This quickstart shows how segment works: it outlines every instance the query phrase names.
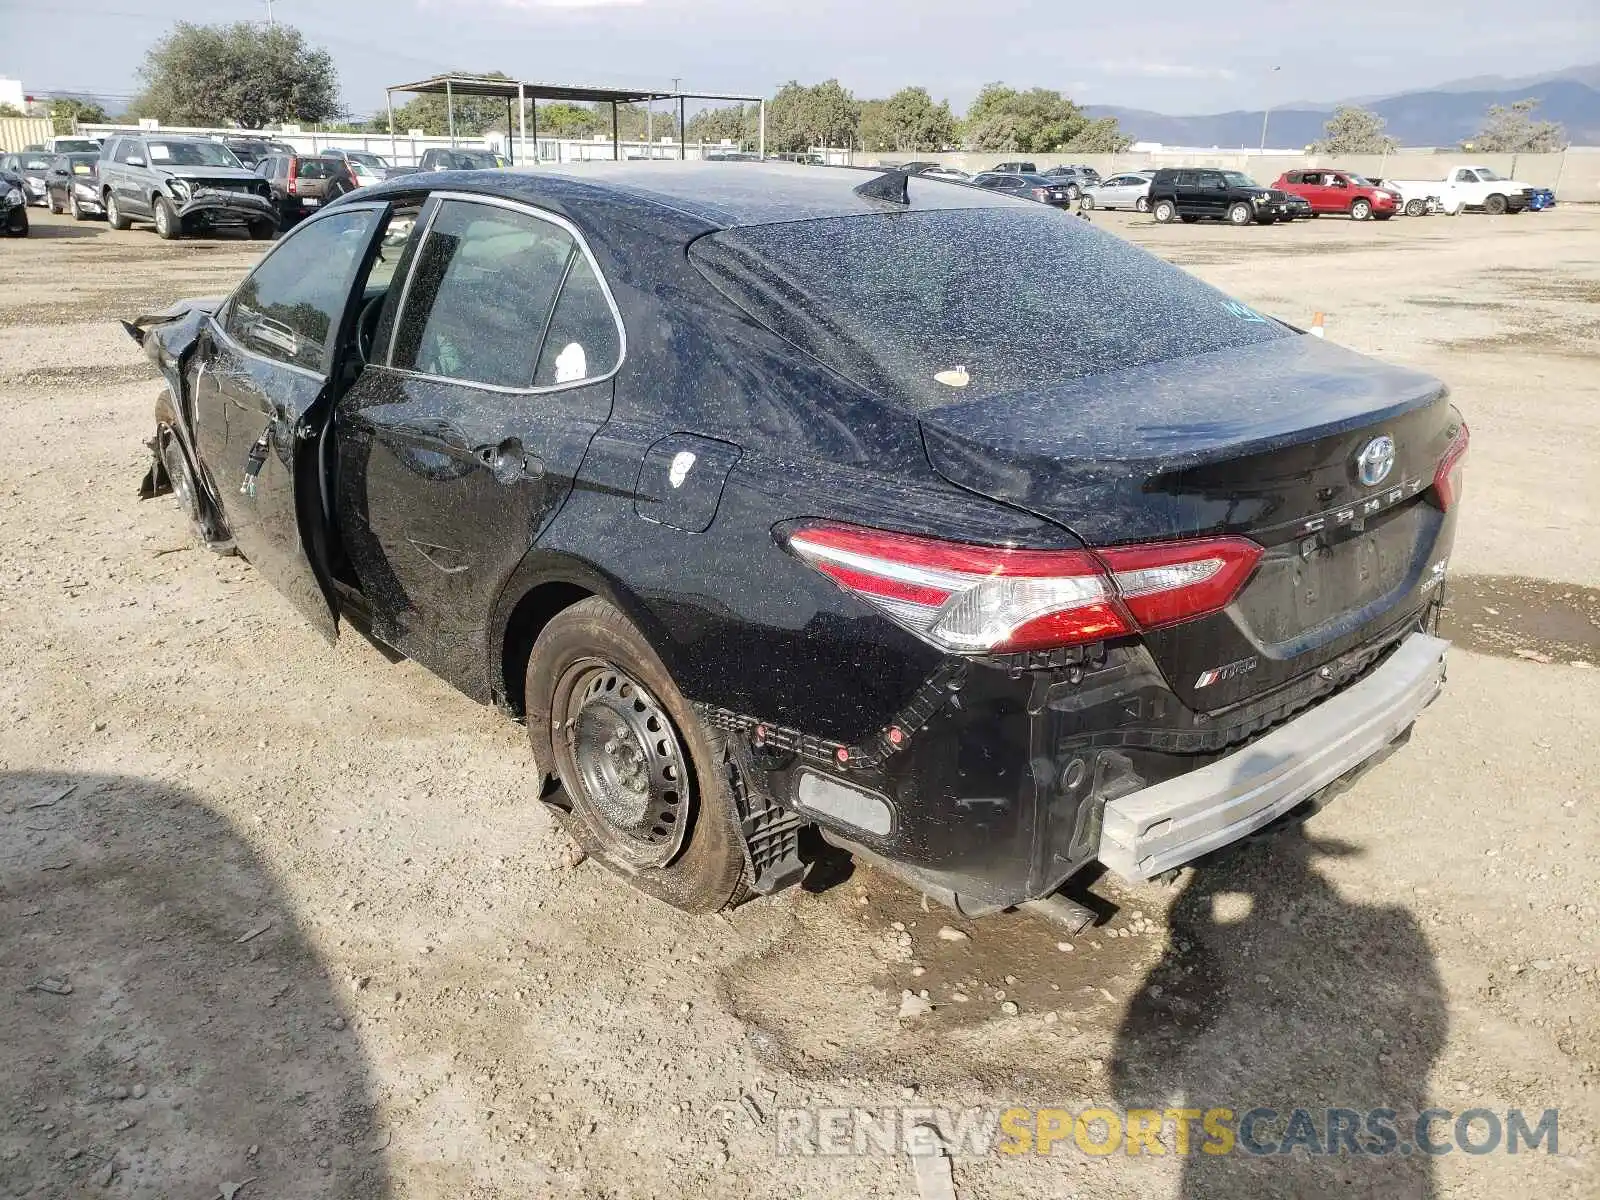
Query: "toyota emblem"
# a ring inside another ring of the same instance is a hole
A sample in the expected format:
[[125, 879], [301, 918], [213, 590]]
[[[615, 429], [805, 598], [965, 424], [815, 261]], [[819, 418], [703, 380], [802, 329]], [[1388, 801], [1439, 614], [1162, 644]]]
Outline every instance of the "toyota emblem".
[[1374, 439], [1366, 444], [1355, 459], [1359, 481], [1365, 486], [1372, 487], [1381, 484], [1391, 472], [1396, 456], [1396, 446], [1392, 437], [1384, 435]]

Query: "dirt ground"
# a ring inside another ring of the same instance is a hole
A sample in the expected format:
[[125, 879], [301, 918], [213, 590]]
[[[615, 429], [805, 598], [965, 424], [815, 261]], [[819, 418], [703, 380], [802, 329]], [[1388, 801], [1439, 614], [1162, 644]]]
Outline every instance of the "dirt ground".
[[[778, 1108], [811, 1105], [1277, 1107], [1559, 1109], [1559, 1152], [1382, 1159], [956, 1154], [953, 1176], [961, 1198], [1600, 1195], [1600, 719], [1600, 210], [1554, 212], [1231, 230], [1096, 213], [1096, 221], [1297, 325], [1325, 313], [1329, 338], [1445, 377], [1474, 429], [1465, 506], [1454, 564], [1450, 686], [1405, 747], [1296, 832], [1230, 851], [1162, 889], [1092, 884], [1105, 923], [1059, 948], [1061, 931], [1025, 914], [964, 923], [865, 867], [715, 918], [689, 919], [629, 892], [593, 864], [569, 865], [563, 837], [532, 797], [523, 731], [408, 663], [393, 665], [356, 635], [329, 651], [247, 564], [193, 548], [172, 505], [135, 501], [156, 390], [152, 370], [113, 320], [188, 295], [228, 291], [260, 250], [243, 240], [179, 242], [36, 214], [32, 239], [0, 243], [0, 1105], [0, 1195], [44, 1197], [240, 1198], [914, 1197], [917, 1183], [905, 1155], [779, 1156]], [[923, 989], [932, 1012], [900, 1020], [903, 992]]]

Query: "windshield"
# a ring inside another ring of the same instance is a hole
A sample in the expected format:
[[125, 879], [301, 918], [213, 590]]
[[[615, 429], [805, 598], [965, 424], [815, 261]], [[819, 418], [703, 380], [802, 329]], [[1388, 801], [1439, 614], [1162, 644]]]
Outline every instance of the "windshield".
[[1502, 177], [1498, 173], [1487, 167], [1476, 168], [1479, 180], [1485, 182], [1504, 181], [1506, 177]]
[[500, 165], [499, 157], [488, 151], [454, 151], [448, 158], [449, 165], [455, 169], [493, 169]]
[[347, 161], [364, 166], [384, 169], [389, 166], [386, 160], [380, 156], [372, 153], [354, 152], [345, 152], [344, 156]]
[[218, 143], [206, 142], [149, 142], [148, 147], [148, 158], [151, 166], [210, 166], [240, 168], [241, 164], [232, 152]]
[[92, 141], [85, 139], [57, 139], [54, 144], [58, 153], [72, 153], [81, 152], [98, 154], [99, 146]]
[[1242, 172], [1232, 171], [1222, 172], [1226, 181], [1232, 187], [1259, 187], [1252, 178]]
[[[1280, 326], [1193, 277], [1119, 238], [1038, 205], [837, 217], [730, 229], [695, 241], [689, 254], [699, 269], [757, 319], [827, 365], [867, 387], [923, 409], [1059, 383], [1144, 364], [1291, 336]], [[959, 390], [939, 382], [935, 375], [963, 367], [970, 382]], [[1070, 290], [1058, 286], [1068, 276], [1075, 282]]]

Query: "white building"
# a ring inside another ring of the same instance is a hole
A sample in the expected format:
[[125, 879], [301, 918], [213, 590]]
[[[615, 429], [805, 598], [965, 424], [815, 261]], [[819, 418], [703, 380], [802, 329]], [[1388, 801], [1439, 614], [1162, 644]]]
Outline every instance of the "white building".
[[0, 76], [0, 105], [8, 104], [21, 112], [27, 111], [23, 86], [21, 81]]

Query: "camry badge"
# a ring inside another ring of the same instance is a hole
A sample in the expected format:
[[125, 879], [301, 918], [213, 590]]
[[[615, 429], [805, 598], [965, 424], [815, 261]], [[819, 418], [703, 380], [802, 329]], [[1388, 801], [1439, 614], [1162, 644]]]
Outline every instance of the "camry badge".
[[1386, 479], [1393, 467], [1396, 455], [1396, 449], [1394, 439], [1386, 434], [1369, 441], [1356, 458], [1358, 478], [1362, 484], [1369, 487], [1376, 486]]

